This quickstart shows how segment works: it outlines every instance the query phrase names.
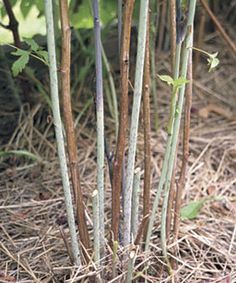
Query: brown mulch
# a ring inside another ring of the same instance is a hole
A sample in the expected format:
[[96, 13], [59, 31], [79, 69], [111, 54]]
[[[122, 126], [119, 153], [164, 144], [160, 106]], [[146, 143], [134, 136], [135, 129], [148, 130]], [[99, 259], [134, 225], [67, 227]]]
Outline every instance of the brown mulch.
[[[183, 202], [185, 204], [192, 200], [198, 200], [204, 197], [213, 196], [218, 198], [207, 202], [196, 219], [181, 222], [180, 233], [177, 243], [170, 244], [169, 250], [177, 246], [177, 257], [169, 254], [179, 264], [175, 272], [175, 282], [204, 282], [231, 283], [236, 282], [236, 120], [235, 86], [236, 78], [235, 64], [227, 53], [225, 45], [220, 54], [221, 66], [213, 73], [207, 73], [205, 63], [201, 63], [197, 71], [194, 85], [189, 165], [187, 173], [187, 179]], [[50, 120], [42, 130], [37, 127], [40, 122], [40, 105], [33, 109], [23, 108], [16, 131], [5, 149], [25, 149], [41, 157], [43, 162], [33, 163], [17, 158], [8, 159], [1, 167], [0, 184], [0, 282], [90, 282], [97, 271], [92, 261], [89, 266], [78, 269], [71, 264], [67, 251], [61, 236], [60, 226], [69, 240], [59, 167], [56, 154], [52, 124]], [[91, 125], [95, 122], [92, 107], [82, 119], [77, 131], [81, 179], [88, 215], [88, 225], [92, 238], [91, 209], [91, 195], [96, 186], [96, 150], [95, 131]], [[152, 252], [145, 256], [140, 252], [137, 257], [134, 275], [141, 271], [139, 281], [156, 282], [168, 282], [172, 280], [161, 266], [162, 260], [159, 242], [159, 224], [158, 217], [152, 240]], [[158, 133], [152, 132], [152, 192], [154, 196], [160, 174], [166, 139], [165, 127], [167, 120], [169, 94], [164, 85], [159, 92], [159, 114], [161, 126]], [[106, 171], [106, 207], [107, 227], [110, 223], [111, 193], [108, 175]], [[138, 166], [143, 167], [142, 148], [142, 126], [139, 137], [139, 157], [137, 161]], [[120, 275], [114, 280], [107, 280], [107, 282], [124, 282], [123, 273], [126, 267], [119, 263]], [[108, 256], [105, 273], [109, 277], [111, 256]], [[167, 68], [164, 59], [159, 71], [161, 74]], [[205, 49], [215, 51], [213, 46], [206, 43]], [[113, 139], [114, 131], [108, 133], [108, 139]], [[147, 275], [144, 270], [148, 264], [150, 268]], [[106, 121], [107, 126], [111, 121]]]

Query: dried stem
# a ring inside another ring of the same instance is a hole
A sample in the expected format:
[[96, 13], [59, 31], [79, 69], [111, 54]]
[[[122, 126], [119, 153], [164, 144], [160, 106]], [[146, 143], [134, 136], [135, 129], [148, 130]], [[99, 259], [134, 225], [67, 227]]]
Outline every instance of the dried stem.
[[[149, 30], [150, 26], [149, 25], [150, 22], [148, 18], [147, 24], [146, 45], [145, 56], [144, 71], [143, 94], [143, 113], [144, 135], [144, 181], [143, 204], [143, 217], [149, 214], [150, 208], [150, 200], [151, 178], [151, 149], [150, 134], [151, 130], [150, 113], [150, 49]], [[147, 228], [143, 230], [144, 237], [146, 237]]]
[[122, 37], [121, 45], [120, 62], [121, 86], [120, 109], [119, 127], [117, 145], [113, 168], [113, 172], [112, 199], [112, 229], [115, 241], [118, 241], [118, 234], [120, 218], [120, 199], [122, 184], [122, 172], [126, 140], [128, 125], [128, 90], [129, 68], [130, 38], [132, 18], [134, 5], [135, 0], [128, 0], [125, 2], [124, 11]]
[[89, 240], [89, 236], [85, 216], [85, 209], [83, 201], [83, 197], [80, 182], [80, 178], [79, 173], [77, 151], [76, 140], [74, 128], [73, 117], [71, 104], [70, 85], [70, 73], [71, 51], [71, 35], [69, 19], [68, 12], [68, 5], [67, 0], [61, 0], [60, 3], [61, 28], [62, 32], [62, 46], [61, 69], [61, 83], [62, 87], [63, 109], [65, 124], [67, 143], [67, 148], [69, 159], [69, 163], [72, 181], [72, 184], [75, 198], [78, 223], [80, 239], [84, 248], [88, 250], [90, 245]]

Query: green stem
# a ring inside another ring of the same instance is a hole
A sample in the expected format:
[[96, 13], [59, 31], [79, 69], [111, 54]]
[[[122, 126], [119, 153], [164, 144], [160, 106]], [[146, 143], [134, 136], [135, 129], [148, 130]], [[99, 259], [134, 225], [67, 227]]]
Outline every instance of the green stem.
[[[173, 134], [170, 138], [172, 139], [172, 143], [170, 155], [168, 165], [168, 169], [166, 177], [165, 190], [165, 195], [162, 209], [161, 226], [161, 238], [162, 252], [168, 264], [167, 250], [166, 241], [166, 220], [168, 201], [170, 186], [171, 177], [173, 173], [174, 166], [176, 153], [180, 127], [182, 112], [184, 101], [184, 97], [186, 84], [183, 84], [180, 88], [178, 104], [177, 107], [178, 111], [175, 112], [175, 116], [173, 128]], [[189, 8], [189, 14], [187, 26], [187, 31], [186, 38], [184, 43], [182, 55], [181, 76], [182, 78], [186, 78], [187, 74], [187, 70], [189, 54], [190, 52], [189, 47], [192, 42], [191, 40], [193, 32], [193, 24], [196, 4], [196, 0], [191, 0]]]
[[141, 100], [143, 79], [144, 64], [145, 54], [146, 36], [148, 15], [149, 0], [141, 0], [140, 8], [139, 27], [138, 44], [137, 59], [135, 77], [134, 96], [132, 112], [131, 123], [130, 135], [129, 140], [129, 146], [126, 177], [126, 187], [124, 193], [124, 244], [125, 246], [130, 243], [131, 219], [131, 204], [133, 181], [134, 173], [134, 169], [136, 150], [138, 129], [140, 108], [140, 104]]
[[61, 121], [59, 102], [58, 82], [57, 71], [56, 58], [55, 41], [54, 32], [53, 17], [52, 0], [45, 0], [45, 10], [47, 29], [47, 39], [49, 58], [50, 85], [52, 101], [52, 110], [53, 114], [57, 145], [62, 179], [65, 201], [68, 222], [71, 238], [72, 251], [75, 262], [78, 266], [81, 264], [80, 260], [80, 256], [78, 244], [77, 239], [75, 223], [71, 193], [66, 158], [64, 142], [62, 122]]
[[[146, 239], [145, 250], [146, 252], [149, 248], [150, 240], [152, 231], [154, 224], [156, 214], [159, 203], [160, 197], [166, 180], [166, 176], [168, 168], [168, 162], [171, 150], [171, 136], [169, 136], [167, 142], [163, 165], [159, 183], [153, 205], [152, 211], [149, 222], [148, 227]], [[180, 56], [181, 52], [182, 42], [180, 41], [176, 46], [175, 68], [174, 73], [174, 79], [177, 79], [179, 75]], [[171, 106], [174, 110], [176, 103], [177, 95], [175, 95], [175, 91], [173, 88]], [[171, 125], [170, 129], [170, 133], [172, 133], [173, 129], [173, 119], [170, 119], [169, 125]], [[170, 112], [170, 116], [172, 115], [174, 118], [174, 114], [173, 116]]]

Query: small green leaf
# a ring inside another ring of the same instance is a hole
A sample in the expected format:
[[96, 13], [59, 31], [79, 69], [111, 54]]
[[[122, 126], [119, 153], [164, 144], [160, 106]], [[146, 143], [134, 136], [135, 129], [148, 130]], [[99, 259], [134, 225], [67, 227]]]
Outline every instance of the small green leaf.
[[39, 50], [36, 52], [35, 53], [44, 60], [46, 65], [49, 65], [48, 52], [44, 50]]
[[173, 78], [167, 75], [158, 75], [158, 76], [160, 79], [161, 80], [165, 82], [169, 85], [174, 85], [174, 81]]
[[18, 56], [22, 56], [28, 54], [29, 56], [30, 52], [25, 50], [19, 49], [15, 50], [17, 51], [11, 52], [12, 55]]
[[[17, 56], [21, 56], [13, 63], [12, 68], [13, 75], [14, 77], [16, 76], [24, 69], [27, 64], [29, 60], [29, 52], [25, 52], [21, 55], [17, 55]], [[17, 50], [17, 52], [14, 52], [16, 53], [20, 50]], [[13, 54], [15, 55], [17, 54]]]
[[40, 47], [39, 46], [34, 40], [35, 39], [29, 38], [24, 38], [24, 41], [30, 46], [31, 50], [36, 52], [37, 51], [38, 51]]
[[194, 219], [199, 215], [200, 211], [201, 210], [203, 206], [206, 201], [206, 199], [202, 199], [204, 200], [193, 201], [188, 204], [181, 209], [180, 214], [182, 219], [190, 219], [188, 220]]
[[27, 0], [21, 0], [20, 9], [22, 14], [24, 18], [26, 18], [30, 11], [32, 7], [33, 1]]
[[183, 86], [185, 84], [189, 83], [189, 80], [186, 79], [182, 77], [177, 78], [179, 79], [174, 80], [173, 85], [174, 83], [174, 86], [178, 88]]
[[209, 72], [213, 70], [219, 63], [220, 62], [218, 58], [211, 56], [207, 59], [209, 67]]

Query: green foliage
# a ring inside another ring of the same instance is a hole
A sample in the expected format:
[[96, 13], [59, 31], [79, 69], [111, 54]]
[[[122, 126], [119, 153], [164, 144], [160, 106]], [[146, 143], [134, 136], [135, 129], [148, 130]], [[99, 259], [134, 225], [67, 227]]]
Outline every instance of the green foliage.
[[218, 58], [217, 59], [218, 52], [211, 54], [207, 53], [209, 54], [209, 58], [207, 58], [207, 60], [209, 68], [209, 72], [213, 70], [219, 63], [220, 62]]
[[20, 7], [23, 17], [26, 18], [29, 12], [32, 7], [32, 1], [30, 0], [21, 0]]
[[[25, 68], [29, 61], [29, 57], [32, 56], [43, 62], [46, 65], [48, 65], [48, 52], [44, 50], [31, 38], [25, 38], [24, 40], [30, 48], [27, 50], [19, 49], [17, 48], [17, 51], [11, 53], [11, 54], [20, 57], [13, 63], [12, 68], [13, 75], [14, 77], [16, 76], [20, 73], [21, 73], [24, 68]], [[16, 48], [16, 47], [12, 46], [12, 47]]]
[[[72, 8], [70, 11], [71, 13], [70, 17], [71, 21], [73, 27], [78, 28], [93, 28], [93, 21], [91, 5], [91, 1], [85, 0], [83, 0], [81, 4], [79, 4], [75, 12]], [[116, 17], [116, 13], [117, 7], [116, 1], [112, 0], [100, 0], [100, 4], [101, 22], [102, 25], [105, 25], [110, 22]], [[74, 8], [75, 6], [74, 4], [72, 0], [71, 7]]]
[[194, 47], [192, 47], [192, 49], [201, 53], [207, 57], [207, 63], [208, 61], [209, 70], [207, 71], [211, 72], [220, 62], [220, 60], [216, 57], [218, 56], [218, 52], [212, 53], [212, 54], [201, 49]]
[[180, 214], [182, 219], [187, 219], [191, 220], [196, 218], [199, 214], [203, 206], [206, 201], [204, 198], [203, 200], [193, 201], [188, 204], [182, 208]]
[[206, 203], [207, 202], [213, 200], [222, 200], [222, 197], [212, 196], [208, 197], [206, 197], [196, 201], [192, 201], [188, 203], [188, 204], [181, 209], [180, 214], [182, 219], [186, 219], [191, 220], [196, 219], [199, 214], [201, 210]]
[[182, 77], [177, 78], [179, 79], [174, 80], [171, 76], [167, 75], [158, 75], [158, 76], [161, 80], [165, 82], [169, 85], [171, 85], [176, 88], [178, 88], [189, 82], [190, 81]]
[[19, 57], [13, 64], [12, 67], [13, 76], [15, 77], [16, 76], [20, 73], [21, 73], [23, 69], [24, 69], [27, 64], [29, 60], [29, 57], [30, 53], [31, 52], [19, 49], [15, 52], [10, 53], [12, 54]]

